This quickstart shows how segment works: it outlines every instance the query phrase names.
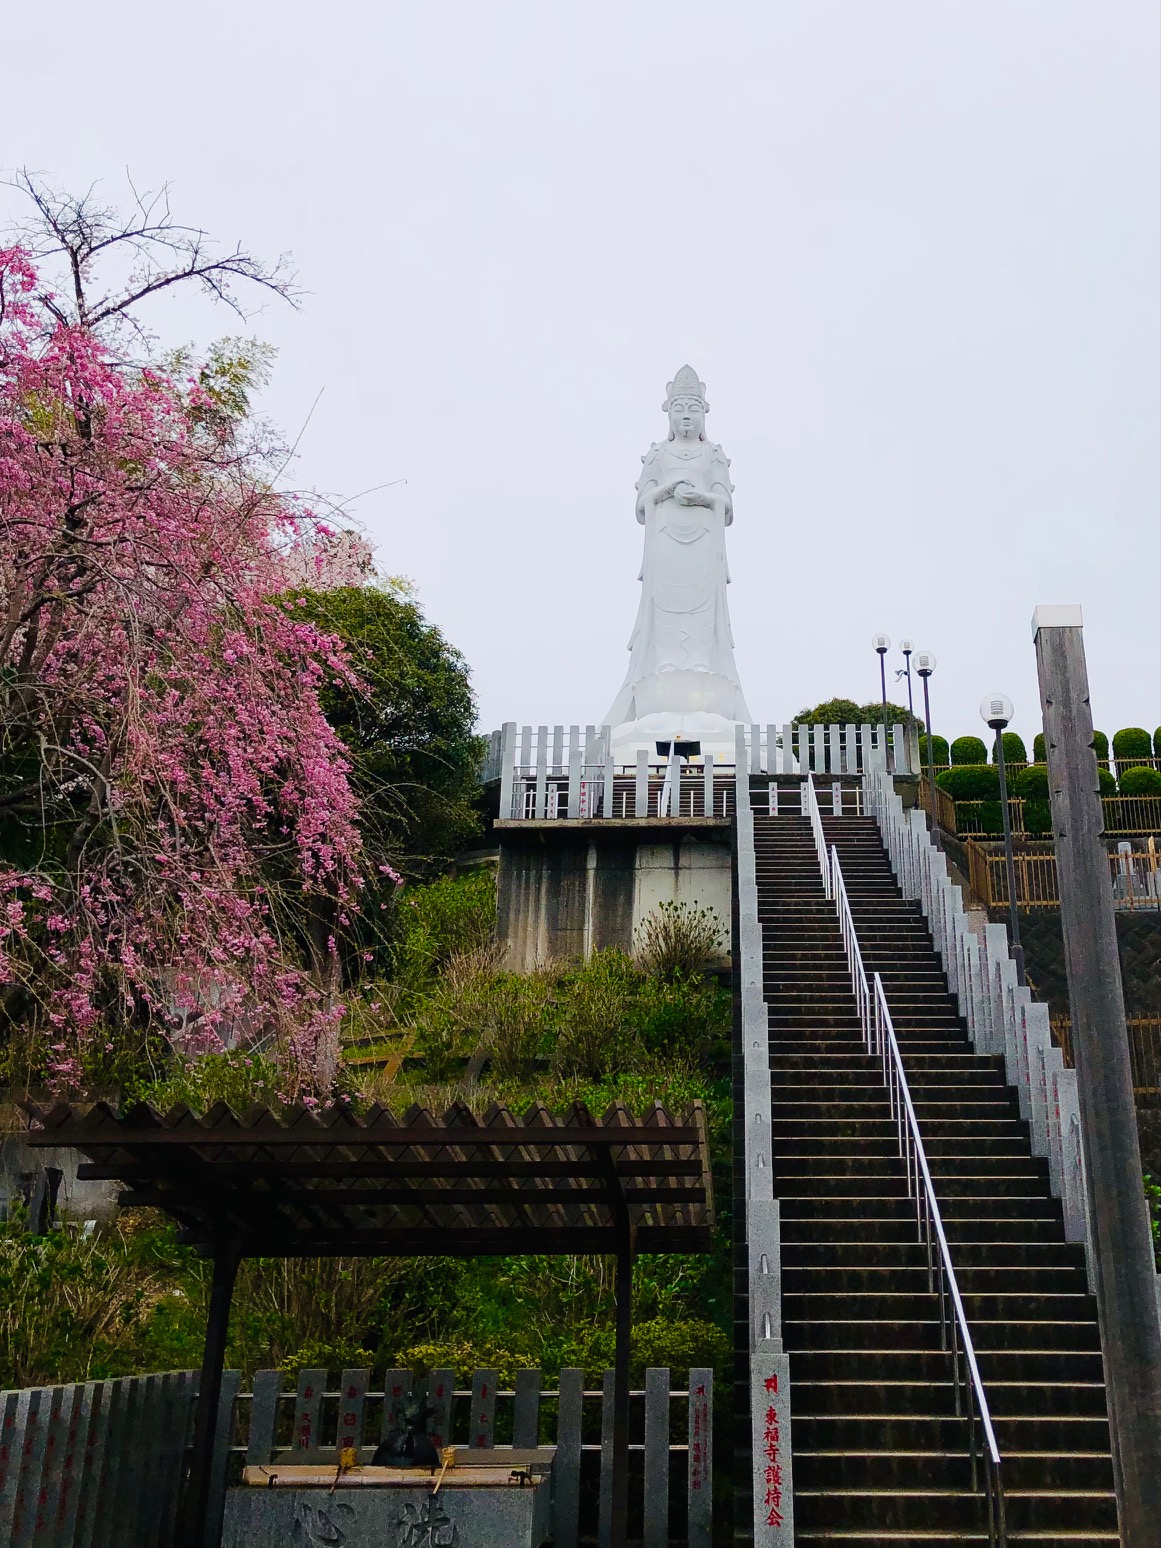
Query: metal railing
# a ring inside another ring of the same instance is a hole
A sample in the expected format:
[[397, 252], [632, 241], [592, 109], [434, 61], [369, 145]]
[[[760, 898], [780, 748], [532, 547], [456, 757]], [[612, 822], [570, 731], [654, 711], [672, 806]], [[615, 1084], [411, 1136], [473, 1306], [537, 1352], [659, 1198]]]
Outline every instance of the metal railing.
[[[1108, 856], [1109, 876], [1116, 911], [1161, 911], [1161, 853], [1152, 834], [1144, 844], [1136, 848], [1124, 840]], [[1013, 856], [1018, 908], [1060, 908], [1056, 853], [1050, 844], [1038, 849], [1023, 848]], [[1002, 847], [986, 845], [970, 838], [966, 843], [970, 888], [976, 899], [984, 907], [1007, 907], [1009, 898], [1006, 862]]]
[[811, 774], [804, 782], [802, 796], [804, 813], [809, 818], [823, 879], [824, 888], [828, 899], [832, 897], [829, 868], [827, 862], [827, 844], [820, 811], [814, 778]]
[[935, 1291], [938, 1283], [942, 1349], [951, 1354], [956, 1415], [967, 1418], [973, 1489], [980, 1491], [980, 1467], [982, 1462], [989, 1538], [992, 1548], [1006, 1548], [1006, 1527], [1001, 1458], [915, 1111], [880, 974], [868, 982], [836, 846], [830, 847], [829, 866], [823, 861], [824, 882], [837, 910], [867, 1053], [881, 1058], [884, 1082], [888, 1091], [891, 1116], [896, 1125], [900, 1156], [906, 1164], [908, 1197], [915, 1200], [917, 1231], [926, 1251], [929, 1289]]
[[[1138, 1106], [1161, 1106], [1161, 1017], [1129, 1016], [1126, 1021], [1134, 1096]], [[1070, 1014], [1052, 1015], [1050, 1022], [1052, 1036], [1061, 1053], [1065, 1068], [1075, 1068], [1072, 1046], [1072, 1024]]]
[[[1002, 811], [998, 795], [989, 799], [953, 799], [947, 791], [935, 785], [935, 817], [941, 830], [959, 837], [990, 837], [1002, 834]], [[1140, 836], [1161, 834], [1161, 795], [1116, 795], [1102, 796], [1105, 833], [1113, 836], [1126, 835]], [[1047, 819], [1047, 802], [1032, 804], [1040, 808], [1040, 823], [1029, 828], [1026, 818], [1027, 801], [1023, 797], [1010, 796], [1008, 802], [1010, 827], [1015, 836], [1046, 837], [1051, 833]], [[925, 778], [919, 784], [918, 800], [921, 807], [931, 815], [931, 788], [929, 780]]]

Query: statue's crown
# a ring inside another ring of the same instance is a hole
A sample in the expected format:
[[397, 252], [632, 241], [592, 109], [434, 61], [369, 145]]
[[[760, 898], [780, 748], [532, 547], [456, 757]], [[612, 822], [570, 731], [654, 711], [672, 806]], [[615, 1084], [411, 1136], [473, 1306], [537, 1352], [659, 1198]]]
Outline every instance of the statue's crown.
[[667, 411], [672, 400], [677, 397], [697, 397], [708, 410], [708, 404], [705, 400], [705, 384], [701, 382], [692, 367], [687, 364], [682, 366], [672, 381], [667, 384], [667, 398], [662, 410]]

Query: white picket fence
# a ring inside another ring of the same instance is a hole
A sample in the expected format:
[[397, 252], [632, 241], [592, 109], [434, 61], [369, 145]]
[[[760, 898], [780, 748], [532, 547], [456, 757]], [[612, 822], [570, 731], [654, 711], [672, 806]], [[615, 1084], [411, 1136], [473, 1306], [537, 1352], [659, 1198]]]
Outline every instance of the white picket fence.
[[[609, 726], [522, 726], [510, 721], [490, 735], [483, 770], [484, 784], [499, 784], [500, 820], [587, 820], [689, 816], [721, 818], [730, 815], [735, 767], [709, 753], [694, 760], [666, 760], [642, 748], [630, 764], [615, 762]], [[890, 768], [901, 775], [919, 770], [918, 745], [914, 730], [897, 725], [868, 724], [824, 725], [793, 724], [740, 727], [746, 760], [742, 767], [752, 776], [861, 776], [882, 760], [885, 745]]]
[[1030, 1124], [1032, 1154], [1047, 1160], [1052, 1193], [1061, 1199], [1067, 1240], [1084, 1243], [1090, 1286], [1093, 1282], [1093, 1251], [1088, 1219], [1076, 1071], [1064, 1067], [1061, 1051], [1051, 1041], [1048, 1005], [1033, 1002], [1029, 988], [1019, 985], [1005, 924], [988, 923], [977, 936], [964, 909], [960, 888], [949, 880], [946, 856], [933, 845], [921, 809], [905, 811], [889, 777], [876, 770], [866, 781], [866, 807], [877, 819], [897, 879], [905, 896], [919, 901], [976, 1051], [1004, 1057], [1008, 1081], [1018, 1092], [1021, 1117]]

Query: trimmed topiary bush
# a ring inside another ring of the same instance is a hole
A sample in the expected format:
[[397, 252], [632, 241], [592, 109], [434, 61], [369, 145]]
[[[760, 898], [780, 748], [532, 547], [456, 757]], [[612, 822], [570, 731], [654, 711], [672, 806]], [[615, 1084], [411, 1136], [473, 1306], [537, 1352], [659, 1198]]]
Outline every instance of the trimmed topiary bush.
[[1130, 727], [1119, 730], [1113, 737], [1113, 752], [1118, 762], [1137, 759], [1147, 759], [1152, 756], [1153, 746], [1152, 739], [1147, 731], [1139, 727]]
[[1161, 725], [1154, 730], [1153, 739], [1154, 756], [1161, 758]]
[[1023, 809], [1023, 819], [1025, 831], [1030, 835], [1038, 836], [1050, 833], [1052, 825], [1050, 804], [1047, 799], [1027, 799]]
[[1094, 730], [1092, 744], [1097, 755], [1098, 761], [1107, 761], [1109, 754], [1109, 744], [1107, 736], [1102, 732]]
[[988, 751], [984, 742], [977, 736], [961, 736], [952, 742], [950, 748], [950, 762], [954, 765], [985, 765], [988, 760]]
[[[958, 765], [943, 771], [936, 776], [936, 784], [947, 793], [953, 801], [998, 800], [999, 792], [999, 775], [996, 766], [980, 763], [972, 765]], [[954, 744], [952, 750], [954, 756]]]
[[1145, 765], [1140, 765], [1126, 769], [1120, 780], [1120, 791], [1122, 795], [1143, 796], [1161, 795], [1161, 772]]
[[[949, 745], [946, 739], [934, 733], [931, 739], [935, 765], [943, 765], [950, 764]], [[927, 738], [925, 734], [919, 737], [920, 756], [922, 765], [925, 769], [928, 764], [928, 755]]]
[[1115, 795], [1117, 791], [1117, 781], [1109, 769], [1098, 764], [1098, 771], [1099, 790], [1102, 797]]
[[1045, 763], [1035, 763], [1020, 771], [1013, 780], [1011, 788], [1015, 795], [1027, 801], [1038, 801], [1047, 802], [1049, 798], [1048, 772]]
[[1037, 763], [1046, 763], [1046, 743], [1044, 733], [1042, 732], [1034, 735], [1033, 748], [1033, 760]]
[[[1026, 747], [1021, 737], [1016, 733], [1010, 731], [1003, 733], [1003, 748], [1006, 765], [1028, 763]], [[995, 758], [995, 751], [993, 746], [992, 757]]]

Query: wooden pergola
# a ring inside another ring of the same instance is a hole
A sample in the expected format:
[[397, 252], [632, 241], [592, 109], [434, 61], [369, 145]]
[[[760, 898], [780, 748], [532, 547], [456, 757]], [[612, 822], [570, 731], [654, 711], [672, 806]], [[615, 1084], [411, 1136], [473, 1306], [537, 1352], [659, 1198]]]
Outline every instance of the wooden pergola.
[[494, 1104], [481, 1120], [464, 1104], [455, 1104], [440, 1118], [415, 1106], [400, 1118], [378, 1106], [360, 1117], [341, 1107], [321, 1115], [302, 1106], [275, 1113], [259, 1107], [242, 1116], [221, 1103], [199, 1118], [182, 1105], [162, 1114], [140, 1103], [120, 1116], [104, 1103], [83, 1109], [61, 1104], [32, 1114], [31, 1145], [76, 1148], [88, 1157], [79, 1177], [122, 1181], [121, 1205], [162, 1209], [180, 1223], [182, 1239], [213, 1261], [212, 1287], [181, 1542], [184, 1548], [202, 1548], [209, 1492], [212, 1439], [220, 1395], [231, 1299], [239, 1263], [246, 1257], [337, 1256], [495, 1256], [529, 1254], [613, 1254], [617, 1257], [614, 1410], [613, 1540], [622, 1548], [627, 1529], [632, 1260], [637, 1251], [686, 1253], [711, 1251], [714, 1225], [709, 1147], [704, 1107], [697, 1102], [677, 1121], [656, 1103], [640, 1119], [616, 1103], [599, 1120], [578, 1104], [559, 1120], [537, 1105], [522, 1118]]

